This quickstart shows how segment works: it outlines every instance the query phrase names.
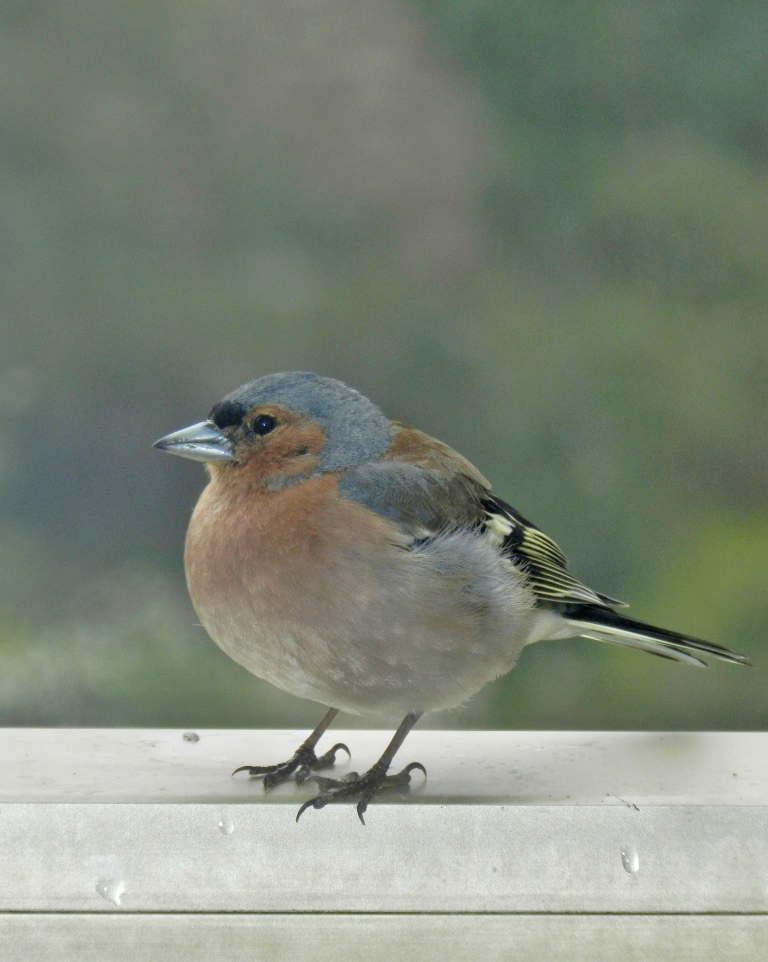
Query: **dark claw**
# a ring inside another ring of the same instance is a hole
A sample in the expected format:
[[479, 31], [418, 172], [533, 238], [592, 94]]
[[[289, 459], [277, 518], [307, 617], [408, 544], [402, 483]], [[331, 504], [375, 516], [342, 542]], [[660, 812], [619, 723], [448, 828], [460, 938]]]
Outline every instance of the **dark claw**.
[[231, 773], [231, 777], [233, 777], [237, 774], [244, 771], [248, 771], [249, 775], [256, 776], [272, 771], [275, 766], [268, 766], [262, 767], [245, 765], [237, 768]]
[[296, 822], [298, 822], [302, 814], [309, 808], [321, 809], [326, 803], [322, 795], [317, 797], [318, 798], [311, 799], [301, 805], [296, 816]]
[[351, 758], [351, 753], [348, 747], [342, 743], [337, 743], [323, 755], [316, 758], [312, 764], [304, 764], [296, 771], [296, 780], [300, 785], [311, 778], [310, 772], [314, 770], [323, 770], [334, 767], [336, 759], [336, 755], [338, 751], [342, 750], [346, 752], [349, 758]]
[[420, 763], [415, 762], [413, 763], [409, 763], [398, 775], [393, 777], [400, 779], [401, 777], [404, 783], [408, 784], [411, 780], [410, 775], [411, 771], [416, 770], [420, 771], [424, 776], [425, 781], [427, 778], [427, 772], [425, 767]]
[[409, 764], [397, 774], [387, 775], [386, 768], [379, 767], [379, 762], [361, 776], [354, 772], [348, 773], [338, 780], [315, 775], [308, 776], [306, 781], [317, 782], [320, 792], [316, 797], [304, 803], [299, 809], [296, 817], [297, 821], [308, 808], [320, 809], [331, 803], [337, 803], [356, 796], [359, 800], [355, 809], [361, 822], [365, 826], [364, 814], [370, 802], [381, 789], [391, 787], [408, 785], [411, 781], [411, 772], [418, 769], [426, 778], [427, 774], [425, 767], [420, 763], [414, 762]]
[[312, 768], [318, 770], [333, 766], [335, 762], [337, 752], [343, 750], [351, 760], [351, 752], [345, 743], [337, 743], [323, 755], [318, 757]]
[[332, 768], [335, 763], [335, 758], [338, 751], [343, 750], [351, 757], [348, 747], [342, 743], [338, 743], [322, 756], [318, 757], [312, 748], [302, 745], [288, 761], [270, 766], [259, 766], [247, 765], [239, 767], [232, 772], [232, 777], [241, 772], [246, 771], [250, 777], [262, 777], [264, 789], [268, 789], [294, 774], [297, 782], [300, 784], [308, 779], [312, 770]]

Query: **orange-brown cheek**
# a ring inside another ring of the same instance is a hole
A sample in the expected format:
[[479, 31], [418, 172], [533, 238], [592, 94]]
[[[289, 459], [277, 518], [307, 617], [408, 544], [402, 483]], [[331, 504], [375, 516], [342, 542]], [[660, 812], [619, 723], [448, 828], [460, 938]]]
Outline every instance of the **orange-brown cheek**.
[[254, 446], [244, 443], [235, 448], [235, 453], [238, 464], [238, 472], [248, 477], [249, 481], [263, 484], [281, 478], [288, 478], [309, 473], [317, 469], [319, 453], [326, 441], [325, 432], [317, 424], [302, 422], [287, 425], [273, 436]]

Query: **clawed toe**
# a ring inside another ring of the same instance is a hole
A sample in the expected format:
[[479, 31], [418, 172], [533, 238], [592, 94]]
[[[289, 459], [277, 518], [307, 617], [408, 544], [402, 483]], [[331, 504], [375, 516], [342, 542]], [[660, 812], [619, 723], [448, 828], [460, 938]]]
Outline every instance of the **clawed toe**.
[[385, 781], [389, 784], [407, 784], [411, 782], [410, 773], [416, 769], [421, 772], [426, 780], [427, 776], [426, 768], [420, 763], [416, 762], [411, 762], [402, 771], [394, 775], [387, 775]]
[[255, 776], [266, 773], [273, 770], [273, 767], [268, 766], [264, 767], [245, 765], [237, 768], [231, 773], [231, 777], [232, 777], [246, 770], [251, 776]]
[[411, 772], [417, 770], [427, 776], [426, 768], [421, 763], [411, 762], [399, 773], [390, 775], [386, 774], [386, 768], [377, 765], [361, 776], [352, 771], [338, 780], [315, 775], [309, 776], [306, 781], [316, 782], [321, 790], [316, 797], [305, 802], [299, 809], [296, 816], [296, 822], [308, 808], [321, 809], [328, 804], [340, 802], [355, 797], [360, 797], [355, 809], [362, 824], [366, 824], [363, 816], [370, 801], [379, 791], [386, 788], [407, 786], [411, 780]]
[[342, 743], [338, 743], [321, 756], [316, 756], [313, 763], [309, 765], [302, 765], [296, 772], [296, 781], [300, 784], [309, 779], [311, 771], [323, 770], [334, 767], [336, 760], [336, 756], [339, 751], [344, 751], [350, 760], [352, 754], [346, 744]]
[[336, 779], [317, 775], [310, 775], [303, 781], [308, 782], [313, 782], [317, 784], [321, 792], [335, 788], [342, 788], [360, 778], [359, 773], [351, 771]]
[[313, 770], [321, 770], [334, 767], [337, 752], [344, 750], [350, 758], [352, 753], [344, 743], [337, 743], [323, 755], [318, 757], [313, 749], [305, 745], [301, 746], [288, 761], [270, 766], [243, 765], [231, 772], [233, 777], [239, 773], [245, 771], [253, 778], [261, 777], [265, 789], [269, 789], [293, 775], [299, 784], [307, 780]]

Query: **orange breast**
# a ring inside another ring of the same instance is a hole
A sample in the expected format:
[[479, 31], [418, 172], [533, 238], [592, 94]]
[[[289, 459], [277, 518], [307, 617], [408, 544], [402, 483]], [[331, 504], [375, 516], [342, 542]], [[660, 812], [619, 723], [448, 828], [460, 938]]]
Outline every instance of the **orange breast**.
[[[362, 507], [339, 497], [335, 473], [270, 492], [259, 487], [226, 483], [215, 477], [203, 492], [193, 514], [187, 534], [185, 560], [189, 590], [198, 615], [219, 644], [225, 647], [226, 640], [220, 637], [228, 615], [231, 620], [256, 619], [261, 623], [320, 623], [332, 616], [333, 607], [349, 603], [338, 589], [349, 589], [350, 572], [355, 571], [355, 558], [374, 550], [384, 542], [388, 548], [397, 537], [395, 527]], [[209, 624], [211, 609], [216, 609], [218, 626]]]

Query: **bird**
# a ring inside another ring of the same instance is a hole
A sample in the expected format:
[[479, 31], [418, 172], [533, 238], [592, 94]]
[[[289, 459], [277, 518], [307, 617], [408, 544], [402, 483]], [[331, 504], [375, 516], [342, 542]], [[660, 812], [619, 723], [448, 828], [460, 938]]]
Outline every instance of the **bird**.
[[[316, 728], [286, 762], [238, 767], [269, 788], [286, 779], [317, 782], [317, 793], [296, 812], [344, 801], [355, 802], [361, 823], [370, 801], [385, 787], [408, 785], [415, 770], [427, 775], [422, 763], [412, 762], [395, 775], [388, 771], [407, 734], [425, 712], [456, 708], [496, 678], [512, 670], [525, 646], [539, 641], [580, 636], [640, 650], [690, 665], [704, 665], [706, 656], [741, 665], [749, 660], [719, 645], [632, 619], [617, 610], [624, 603], [585, 586], [570, 573], [566, 558], [554, 540], [493, 492], [489, 481], [462, 454], [420, 430], [387, 417], [370, 399], [338, 380], [308, 372], [282, 372], [263, 376], [239, 387], [213, 406], [206, 420], [158, 439], [155, 448], [205, 464], [209, 479], [193, 511], [186, 536], [184, 556], [187, 587], [198, 618], [215, 643], [236, 662], [284, 692], [320, 703], [328, 710]], [[351, 754], [343, 742], [318, 755], [316, 747], [338, 712], [403, 718], [384, 752], [369, 770], [335, 779], [314, 773], [333, 767], [340, 752]]]

